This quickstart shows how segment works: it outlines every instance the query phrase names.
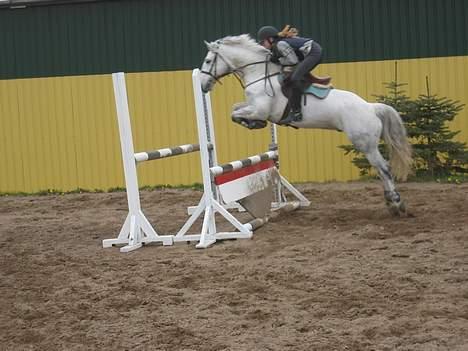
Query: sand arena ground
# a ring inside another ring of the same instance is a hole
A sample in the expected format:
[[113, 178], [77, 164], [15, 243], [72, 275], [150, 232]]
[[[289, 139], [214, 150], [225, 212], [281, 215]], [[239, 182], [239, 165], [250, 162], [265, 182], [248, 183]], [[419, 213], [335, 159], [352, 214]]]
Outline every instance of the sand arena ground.
[[[0, 350], [243, 350], [468, 350], [468, 184], [407, 183], [400, 186], [402, 196], [408, 201], [412, 216], [405, 218], [392, 218], [386, 210], [380, 183], [354, 183], [308, 184], [300, 187], [312, 202], [310, 207], [277, 218], [256, 232], [253, 239], [221, 242], [206, 250], [196, 250], [193, 245], [180, 244], [170, 247], [148, 246], [129, 254], [121, 254], [117, 248], [101, 249], [101, 239], [116, 237], [126, 215], [126, 193], [76, 194], [57, 196], [0, 197]], [[175, 232], [186, 220], [185, 207], [197, 203], [201, 193], [191, 190], [142, 191], [142, 203], [145, 212], [159, 232]]]

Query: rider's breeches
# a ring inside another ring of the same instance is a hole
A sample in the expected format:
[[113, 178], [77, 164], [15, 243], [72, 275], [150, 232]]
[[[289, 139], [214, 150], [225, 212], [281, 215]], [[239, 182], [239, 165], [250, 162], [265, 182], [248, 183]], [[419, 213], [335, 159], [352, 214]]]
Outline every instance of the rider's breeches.
[[291, 81], [296, 82], [300, 81], [300, 80], [320, 63], [322, 58], [322, 50], [321, 46], [317, 43], [313, 42], [310, 50], [307, 56], [305, 56], [304, 60], [299, 63], [291, 76]]
[[300, 62], [294, 71], [291, 76], [292, 90], [292, 95], [290, 99], [291, 106], [293, 110], [300, 110], [301, 97], [302, 91], [301, 87], [300, 80], [321, 62], [322, 56], [322, 50], [321, 46], [317, 43], [313, 41], [310, 51], [307, 56], [305, 56], [304, 60]]

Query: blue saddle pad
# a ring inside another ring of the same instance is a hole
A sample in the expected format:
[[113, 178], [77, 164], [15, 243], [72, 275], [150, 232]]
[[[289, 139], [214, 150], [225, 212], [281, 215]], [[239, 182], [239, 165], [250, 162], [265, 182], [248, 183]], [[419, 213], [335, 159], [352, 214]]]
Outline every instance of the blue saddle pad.
[[326, 98], [333, 87], [321, 87], [314, 85], [310, 85], [304, 92], [304, 94], [310, 94], [320, 99], [324, 99]]

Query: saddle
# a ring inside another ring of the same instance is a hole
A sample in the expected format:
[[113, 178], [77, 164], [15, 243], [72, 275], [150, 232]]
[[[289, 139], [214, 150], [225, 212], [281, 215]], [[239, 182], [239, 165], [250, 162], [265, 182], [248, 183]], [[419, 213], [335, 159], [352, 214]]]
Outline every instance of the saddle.
[[[334, 87], [330, 84], [331, 80], [331, 77], [319, 77], [310, 73], [306, 76], [300, 81], [300, 86], [304, 96], [304, 106], [307, 100], [306, 96], [310, 94], [320, 99], [325, 99], [328, 95], [329, 91]], [[284, 96], [289, 99], [292, 93], [292, 85], [289, 76], [280, 76], [279, 81], [281, 85], [281, 90]], [[291, 108], [288, 102], [286, 106], [281, 119], [280, 122], [285, 119], [288, 115]]]
[[[320, 99], [326, 98], [329, 92], [333, 87], [330, 85], [331, 77], [318, 77], [310, 73], [310, 74], [301, 81], [301, 89], [305, 97], [310, 94]], [[237, 123], [249, 129], [261, 129], [267, 126], [267, 121], [263, 120], [251, 120], [241, 117], [232, 117], [233, 122]], [[285, 97], [290, 98], [292, 92], [290, 78], [282, 74], [278, 76], [278, 80], [281, 86], [281, 90]], [[278, 124], [287, 117], [291, 109], [288, 102], [286, 106], [281, 118]], [[289, 124], [288, 124], [289, 127], [298, 128]], [[306, 103], [306, 99], [304, 99], [304, 104]], [[233, 109], [237, 109], [235, 105]]]
[[318, 84], [320, 85], [329, 87], [332, 78], [328, 76], [326, 77], [320, 77], [316, 76], [311, 73], [309, 73], [308, 77], [306, 77], [310, 82], [310, 84]]

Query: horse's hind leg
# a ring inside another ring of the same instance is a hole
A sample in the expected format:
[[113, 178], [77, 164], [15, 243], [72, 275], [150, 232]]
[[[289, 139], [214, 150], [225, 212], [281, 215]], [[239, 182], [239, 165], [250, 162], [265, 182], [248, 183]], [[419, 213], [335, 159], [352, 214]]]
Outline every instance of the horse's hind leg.
[[369, 162], [377, 171], [383, 183], [384, 189], [384, 195], [388, 208], [392, 215], [398, 216], [402, 214], [406, 213], [406, 208], [405, 203], [401, 200], [400, 195], [396, 190], [392, 174], [388, 165], [388, 162], [384, 159], [376, 146], [373, 150], [365, 153], [366, 156]]
[[[356, 135], [350, 138], [356, 148], [360, 151], [364, 153], [369, 162], [377, 171], [379, 176], [383, 183], [385, 200], [390, 212], [396, 216], [406, 212], [406, 207], [403, 201], [401, 200], [400, 195], [396, 190], [392, 174], [391, 174], [389, 166], [387, 162], [382, 156], [378, 149], [378, 137], [371, 137], [372, 134], [367, 133]], [[374, 135], [379, 135], [378, 130], [377, 130]]]

